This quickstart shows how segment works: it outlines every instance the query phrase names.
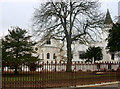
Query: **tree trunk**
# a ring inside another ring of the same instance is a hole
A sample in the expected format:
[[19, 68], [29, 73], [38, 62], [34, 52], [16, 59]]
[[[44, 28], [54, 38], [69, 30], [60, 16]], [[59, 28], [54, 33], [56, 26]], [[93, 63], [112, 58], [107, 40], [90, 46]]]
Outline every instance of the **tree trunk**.
[[67, 39], [67, 59], [66, 72], [72, 72], [72, 67], [71, 69], [72, 64], [72, 60], [71, 47], [71, 39]]
[[92, 61], [92, 63], [95, 63], [95, 58], [93, 56]]

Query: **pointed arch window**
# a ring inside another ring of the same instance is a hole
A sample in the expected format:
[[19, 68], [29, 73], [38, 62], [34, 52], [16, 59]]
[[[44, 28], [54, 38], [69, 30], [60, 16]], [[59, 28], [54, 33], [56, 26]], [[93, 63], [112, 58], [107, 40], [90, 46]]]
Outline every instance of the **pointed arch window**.
[[47, 53], [47, 59], [50, 59], [50, 53]]

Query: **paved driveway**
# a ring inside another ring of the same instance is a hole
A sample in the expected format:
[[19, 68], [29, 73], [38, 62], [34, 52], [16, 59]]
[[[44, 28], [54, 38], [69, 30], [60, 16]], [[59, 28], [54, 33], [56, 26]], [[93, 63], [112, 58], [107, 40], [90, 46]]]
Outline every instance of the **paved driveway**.
[[110, 85], [106, 85], [102, 86], [97, 87], [99, 86], [95, 87], [90, 87], [78, 88], [45, 88], [48, 89], [120, 89], [120, 84], [114, 84]]

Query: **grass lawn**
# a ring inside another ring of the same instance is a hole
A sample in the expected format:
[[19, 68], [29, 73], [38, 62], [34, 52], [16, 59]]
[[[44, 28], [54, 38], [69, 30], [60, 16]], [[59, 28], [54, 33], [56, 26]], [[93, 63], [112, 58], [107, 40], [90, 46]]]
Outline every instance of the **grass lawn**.
[[116, 81], [118, 76], [116, 72], [107, 72], [101, 75], [96, 75], [95, 73], [91, 72], [75, 72], [71, 73], [61, 72], [42, 72], [40, 73], [21, 73], [17, 75], [11, 74], [3, 74], [2, 81], [3, 81], [3, 85], [8, 85], [12, 84], [12, 86], [17, 83], [17, 85], [21, 85], [21, 86], [25, 84], [27, 87], [29, 84], [29, 87], [31, 83], [32, 84], [36, 86], [46, 86], [50, 87], [50, 86], [52, 87], [51, 83], [52, 84], [55, 86], [68, 86], [69, 84], [71, 85], [75, 85], [92, 84], [96, 83], [105, 82]]

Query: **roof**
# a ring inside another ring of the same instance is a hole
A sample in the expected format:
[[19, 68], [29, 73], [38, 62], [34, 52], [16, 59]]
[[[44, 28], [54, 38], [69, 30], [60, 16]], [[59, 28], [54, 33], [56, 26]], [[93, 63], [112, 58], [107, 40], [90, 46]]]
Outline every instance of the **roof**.
[[105, 19], [104, 24], [112, 24], [113, 22], [110, 15], [108, 8], [107, 11]]

